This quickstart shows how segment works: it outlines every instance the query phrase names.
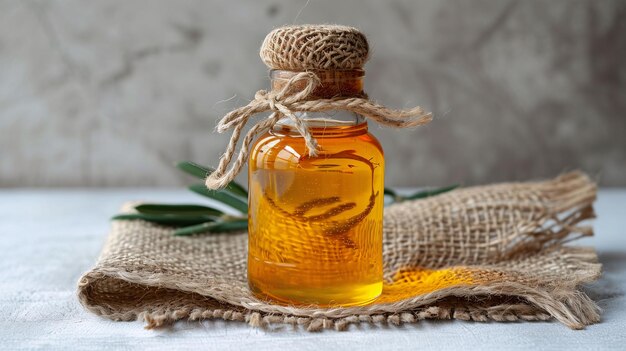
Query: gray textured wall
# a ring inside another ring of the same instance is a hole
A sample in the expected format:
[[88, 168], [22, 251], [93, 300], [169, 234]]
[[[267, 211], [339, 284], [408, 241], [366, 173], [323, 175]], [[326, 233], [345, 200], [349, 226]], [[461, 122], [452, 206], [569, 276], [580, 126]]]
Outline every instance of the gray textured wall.
[[359, 27], [369, 36], [373, 56], [367, 67], [367, 91], [371, 97], [392, 107], [408, 107], [418, 103], [434, 111], [437, 118], [431, 125], [411, 132], [370, 127], [381, 140], [387, 156], [387, 184], [399, 186], [461, 183], [468, 184], [553, 176], [562, 171], [580, 168], [599, 178], [604, 185], [626, 185], [626, 1], [595, 0], [583, 1], [441, 1], [312, 1], [298, 14], [306, 1], [17, 1], [0, 1], [0, 186], [174, 186], [189, 181], [171, 166], [184, 158], [214, 166], [228, 137], [211, 133], [220, 115], [252, 99], [256, 90], [267, 86], [267, 72], [256, 52], [265, 34], [278, 25], [293, 23], [340, 23]]

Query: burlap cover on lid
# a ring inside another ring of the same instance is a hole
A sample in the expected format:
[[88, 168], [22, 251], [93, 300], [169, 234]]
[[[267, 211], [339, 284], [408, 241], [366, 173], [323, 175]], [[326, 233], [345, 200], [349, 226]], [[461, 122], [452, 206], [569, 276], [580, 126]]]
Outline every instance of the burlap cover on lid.
[[299, 25], [281, 27], [274, 30], [267, 35], [261, 47], [260, 52], [261, 59], [269, 68], [274, 69], [297, 71], [322, 70], [345, 70], [362, 68], [368, 59], [369, 47], [366, 37], [356, 28], [337, 25]]

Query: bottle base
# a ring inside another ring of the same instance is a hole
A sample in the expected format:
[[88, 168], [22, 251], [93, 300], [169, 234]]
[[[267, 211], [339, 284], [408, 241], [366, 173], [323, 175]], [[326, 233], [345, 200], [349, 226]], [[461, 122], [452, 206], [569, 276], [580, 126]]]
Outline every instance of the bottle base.
[[316, 288], [294, 287], [283, 287], [275, 285], [268, 287], [249, 279], [249, 286], [254, 295], [258, 298], [264, 300], [268, 300], [274, 303], [282, 305], [310, 306], [312, 305], [320, 307], [341, 307], [360, 306], [369, 304], [376, 300], [382, 292], [382, 282], [355, 286], [353, 285], [348, 286]]

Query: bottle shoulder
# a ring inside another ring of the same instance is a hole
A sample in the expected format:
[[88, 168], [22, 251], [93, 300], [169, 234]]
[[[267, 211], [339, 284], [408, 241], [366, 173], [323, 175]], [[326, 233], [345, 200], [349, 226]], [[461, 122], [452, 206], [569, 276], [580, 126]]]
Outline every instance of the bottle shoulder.
[[320, 149], [317, 157], [312, 158], [308, 156], [308, 151], [304, 142], [304, 138], [298, 135], [280, 135], [268, 132], [259, 137], [251, 149], [249, 164], [252, 168], [259, 167], [264, 168], [269, 163], [276, 166], [281, 164], [288, 168], [292, 167], [287, 165], [303, 164], [301, 162], [310, 162], [315, 160], [332, 159], [336, 157], [343, 157], [347, 155], [352, 155], [367, 160], [371, 159], [380, 164], [384, 163], [384, 156], [382, 147], [377, 138], [372, 134], [367, 131], [358, 135], [323, 137], [316, 137]]
[[[382, 156], [383, 152], [382, 146], [378, 139], [370, 132], [366, 132], [361, 134], [355, 135], [324, 137], [314, 136], [319, 144], [321, 156], [328, 151], [333, 152], [354, 149], [365, 149], [370, 152], [377, 150]], [[300, 135], [283, 135], [274, 133], [270, 131], [265, 133], [258, 138], [251, 148], [251, 153], [267, 152], [271, 150], [276, 151], [287, 149], [301, 153], [306, 151], [304, 140]]]

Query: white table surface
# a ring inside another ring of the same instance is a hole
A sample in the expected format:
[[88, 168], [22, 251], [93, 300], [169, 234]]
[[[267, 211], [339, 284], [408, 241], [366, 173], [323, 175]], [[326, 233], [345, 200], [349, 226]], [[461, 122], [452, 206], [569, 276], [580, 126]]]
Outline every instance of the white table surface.
[[584, 240], [579, 244], [594, 245], [604, 266], [604, 274], [601, 280], [588, 287], [587, 291], [604, 308], [603, 321], [582, 331], [572, 331], [557, 322], [483, 323], [457, 321], [425, 321], [400, 327], [352, 326], [349, 332], [324, 331], [318, 334], [284, 327], [267, 330], [250, 328], [245, 324], [224, 321], [180, 322], [168, 329], [144, 330], [142, 322], [114, 322], [88, 313], [79, 304], [75, 295], [75, 287], [80, 275], [94, 264], [108, 231], [109, 219], [126, 199], [175, 202], [202, 202], [206, 200], [184, 190], [136, 189], [11, 190], [5, 189], [0, 191], [0, 349], [90, 350], [163, 349], [171, 350], [197, 348], [227, 350], [318, 350], [327, 348], [338, 349], [466, 349], [497, 350], [522, 349], [526, 350], [557, 349], [569, 350], [626, 349], [626, 219], [626, 189], [605, 189], [600, 191], [596, 209], [599, 218], [595, 221], [596, 237]]

